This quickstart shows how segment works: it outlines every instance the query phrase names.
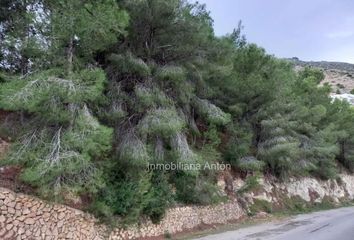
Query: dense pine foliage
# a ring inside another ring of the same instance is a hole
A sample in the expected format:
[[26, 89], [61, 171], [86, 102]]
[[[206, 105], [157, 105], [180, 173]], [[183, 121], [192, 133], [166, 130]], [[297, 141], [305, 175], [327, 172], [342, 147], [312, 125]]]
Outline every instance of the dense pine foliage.
[[240, 173], [263, 172], [285, 179], [291, 176], [314, 176], [324, 178], [335, 178], [341, 168], [354, 172], [354, 110], [346, 103], [329, 99], [329, 87], [318, 85], [324, 76], [320, 70], [308, 68], [296, 73], [291, 64], [269, 55], [261, 48], [246, 41], [240, 24], [230, 35], [218, 37], [213, 34], [213, 22], [204, 6], [181, 0], [74, 0], [6, 0], [0, 2], [0, 108], [13, 113], [18, 117], [0, 127], [0, 137], [11, 137], [14, 141], [11, 151], [1, 164], [21, 165], [21, 179], [36, 188], [41, 196], [58, 198], [68, 193], [89, 196], [92, 201], [92, 211], [105, 216], [120, 215], [127, 221], [135, 221], [140, 215], [146, 215], [156, 222], [162, 217], [166, 208], [179, 202], [205, 204], [221, 201], [215, 182], [218, 172], [209, 170], [177, 171], [145, 170], [150, 163], [178, 163], [199, 164], [220, 162], [229, 163]]

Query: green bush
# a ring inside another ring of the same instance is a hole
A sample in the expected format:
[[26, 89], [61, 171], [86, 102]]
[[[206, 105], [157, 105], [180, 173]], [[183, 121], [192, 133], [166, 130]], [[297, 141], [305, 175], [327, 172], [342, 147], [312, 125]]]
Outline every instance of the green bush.
[[288, 211], [296, 213], [301, 213], [306, 212], [308, 208], [308, 204], [306, 201], [299, 197], [295, 197], [287, 198], [289, 197], [284, 197], [284, 208]]
[[273, 211], [272, 203], [271, 203], [267, 201], [258, 199], [254, 199], [254, 203], [250, 206], [250, 215], [254, 215], [259, 212], [261, 212], [272, 213]]
[[237, 193], [242, 195], [242, 194], [256, 190], [260, 187], [259, 180], [259, 175], [257, 174], [252, 176], [247, 177], [244, 184], [237, 192]]
[[313, 77], [316, 83], [319, 84], [324, 78], [325, 77], [323, 71], [317, 68], [307, 67], [305, 67], [300, 73], [300, 77], [304, 79], [308, 77]]
[[129, 224], [137, 222], [142, 215], [148, 216], [154, 223], [158, 223], [164, 215], [165, 211], [173, 201], [170, 184], [167, 181], [165, 174], [158, 172], [143, 175], [140, 179], [120, 179], [107, 185], [102, 191], [99, 198], [95, 200], [90, 210], [97, 215], [108, 219], [114, 215], [119, 215], [123, 217], [122, 224]]
[[219, 194], [218, 187], [216, 186], [205, 177], [197, 178], [196, 176], [190, 175], [187, 173], [177, 172], [173, 179], [176, 189], [176, 199], [181, 202], [191, 204], [204, 204], [202, 205], [216, 203], [222, 200], [221, 196]]

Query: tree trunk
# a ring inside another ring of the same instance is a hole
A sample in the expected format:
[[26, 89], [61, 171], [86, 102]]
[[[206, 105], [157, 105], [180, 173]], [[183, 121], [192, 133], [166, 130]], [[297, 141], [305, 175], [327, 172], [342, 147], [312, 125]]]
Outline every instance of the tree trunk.
[[67, 53], [67, 59], [68, 69], [67, 67], [68, 75], [70, 75], [72, 73], [73, 69], [73, 58], [74, 44], [72, 36], [69, 41], [69, 43]]

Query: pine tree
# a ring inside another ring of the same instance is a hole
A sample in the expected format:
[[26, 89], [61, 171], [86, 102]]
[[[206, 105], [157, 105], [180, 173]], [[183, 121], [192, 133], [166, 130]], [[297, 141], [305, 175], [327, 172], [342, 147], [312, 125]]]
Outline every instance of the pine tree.
[[295, 72], [292, 65], [267, 54], [264, 49], [246, 42], [241, 22], [231, 34], [220, 37], [214, 36], [211, 18], [204, 5], [181, 0], [109, 0], [105, 1], [85, 0], [81, 1], [61, 0], [5, 0], [0, 2], [0, 109], [10, 110], [18, 124], [6, 122], [22, 134], [13, 135], [15, 141], [9, 155], [1, 164], [16, 164], [22, 166], [21, 179], [37, 188], [42, 195], [59, 197], [64, 192], [89, 194], [92, 200], [92, 212], [109, 217], [120, 214], [126, 223], [135, 221], [142, 215], [149, 216], [155, 223], [162, 218], [166, 209], [174, 203], [209, 204], [221, 200], [216, 183], [218, 171], [196, 170], [147, 170], [149, 164], [202, 164], [226, 161], [243, 176], [260, 172], [270, 173], [282, 179], [294, 176], [310, 175], [323, 178], [335, 178], [340, 165], [354, 172], [354, 129], [352, 125], [354, 113], [349, 104], [329, 99], [329, 85], [318, 86], [324, 76], [319, 69], [307, 68]]
[[[7, 82], [2, 86], [0, 106], [4, 109], [14, 111], [21, 111], [25, 114], [27, 123], [24, 136], [19, 139], [7, 161], [13, 163], [20, 163], [25, 167], [21, 176], [23, 180], [38, 187], [41, 192], [45, 194], [58, 194], [66, 190], [77, 192], [83, 191], [94, 192], [103, 186], [101, 161], [111, 149], [112, 135], [112, 130], [102, 125], [92, 113], [90, 106], [103, 101], [103, 92], [106, 82], [106, 75], [103, 70], [94, 66], [94, 54], [116, 41], [116, 36], [123, 32], [123, 28], [127, 22], [127, 16], [124, 11], [120, 11], [114, 1], [99, 2], [93, 1], [80, 2], [79, 1], [46, 1], [38, 3], [48, 22], [48, 30], [42, 33], [42, 37], [46, 39], [49, 46], [49, 54], [46, 58], [47, 63], [40, 72], [20, 77]], [[105, 26], [105, 30], [100, 30], [101, 26]]]

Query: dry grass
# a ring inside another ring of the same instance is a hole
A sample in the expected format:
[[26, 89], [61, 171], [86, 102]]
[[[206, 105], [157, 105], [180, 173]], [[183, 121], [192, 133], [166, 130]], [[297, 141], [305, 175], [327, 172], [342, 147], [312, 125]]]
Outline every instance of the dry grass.
[[341, 93], [350, 93], [350, 91], [354, 89], [354, 73], [350, 73], [338, 70], [324, 70], [325, 78], [321, 83], [322, 85], [326, 83], [328, 83], [332, 88], [332, 92], [336, 94], [337, 90]]

